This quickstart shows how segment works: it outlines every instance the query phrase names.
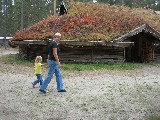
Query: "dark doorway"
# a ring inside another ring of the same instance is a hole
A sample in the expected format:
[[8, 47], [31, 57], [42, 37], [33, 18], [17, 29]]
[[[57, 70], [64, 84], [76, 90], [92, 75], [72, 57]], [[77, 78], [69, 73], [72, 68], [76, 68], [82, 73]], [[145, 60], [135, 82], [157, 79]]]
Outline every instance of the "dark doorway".
[[153, 60], [153, 52], [154, 54], [153, 50], [154, 51], [153, 49], [152, 42], [147, 39], [150, 39], [145, 37], [145, 36], [142, 35], [144, 34], [140, 34], [131, 38], [133, 39], [130, 41], [134, 42], [134, 44], [131, 48], [127, 48], [126, 51], [126, 59], [127, 61], [136, 62], [144, 62]]
[[139, 40], [135, 40], [134, 42], [134, 46], [132, 46], [131, 51], [131, 61], [134, 62], [142, 62], [141, 57], [139, 55]]

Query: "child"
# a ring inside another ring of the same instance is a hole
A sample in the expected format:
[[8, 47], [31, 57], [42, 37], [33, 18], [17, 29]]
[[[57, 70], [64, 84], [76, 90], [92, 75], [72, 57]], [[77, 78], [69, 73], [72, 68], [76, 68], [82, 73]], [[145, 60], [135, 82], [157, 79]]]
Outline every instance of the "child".
[[32, 83], [32, 87], [35, 88], [35, 85], [38, 83], [40, 83], [41, 86], [43, 81], [42, 78], [42, 66], [46, 65], [41, 63], [42, 61], [42, 57], [41, 56], [37, 56], [35, 60], [35, 67], [34, 65], [35, 72], [36, 77], [37, 75], [37, 80], [36, 80]]

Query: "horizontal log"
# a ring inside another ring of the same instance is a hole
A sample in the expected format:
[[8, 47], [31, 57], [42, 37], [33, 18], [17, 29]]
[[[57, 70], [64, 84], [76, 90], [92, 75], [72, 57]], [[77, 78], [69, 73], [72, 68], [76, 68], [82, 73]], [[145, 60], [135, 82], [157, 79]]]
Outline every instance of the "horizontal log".
[[[67, 40], [62, 40], [61, 39], [60, 44], [67, 46], [95, 46], [99, 45], [104, 46], [108, 46], [123, 47], [128, 47], [133, 45], [135, 43], [131, 42], [119, 42], [115, 43], [113, 42], [97, 41], [83, 41]], [[51, 40], [25, 40], [21, 41], [9, 41], [11, 45], [15, 46], [18, 45], [16, 46], [31, 45], [48, 45], [50, 41]]]
[[48, 45], [49, 41], [47, 40], [25, 40], [21, 41], [9, 41], [11, 45], [23, 46], [26, 45], [26, 46], [29, 45]]
[[116, 42], [112, 42], [98, 41], [82, 41], [68, 40], [61, 40], [61, 42], [60, 43], [64, 45], [75, 46], [94, 46], [99, 45], [104, 46], [108, 46], [123, 47], [127, 47], [135, 45], [134, 44], [134, 42], [118, 42], [114, 43]]

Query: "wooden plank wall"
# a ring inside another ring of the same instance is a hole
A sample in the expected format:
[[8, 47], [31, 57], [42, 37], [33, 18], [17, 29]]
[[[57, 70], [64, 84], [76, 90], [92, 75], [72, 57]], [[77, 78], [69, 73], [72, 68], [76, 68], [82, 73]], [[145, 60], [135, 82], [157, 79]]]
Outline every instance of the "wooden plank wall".
[[133, 51], [132, 52], [132, 57], [133, 61], [139, 62], [152, 61], [153, 59], [153, 50], [154, 52], [152, 42], [148, 40], [149, 38], [144, 36], [143, 34], [139, 34], [138, 36], [133, 37], [133, 39], [134, 43], [135, 43], [133, 47], [134, 47]]
[[28, 47], [28, 51], [29, 59], [31, 60], [35, 59], [36, 56], [42, 56], [43, 60], [43, 61], [47, 61], [46, 60], [48, 57], [47, 58], [48, 54], [48, 47], [47, 46], [39, 45], [32, 45]]
[[159, 62], [160, 62], [160, 45], [156, 47], [154, 53], [154, 61]]
[[139, 47], [141, 50], [141, 55], [143, 60], [145, 61], [149, 61], [153, 60], [153, 52], [152, 43], [146, 40], [142, 40], [141, 42], [141, 46]]
[[79, 47], [61, 47], [61, 52], [60, 57], [63, 62], [123, 62], [124, 60], [124, 53], [123, 48], [116, 47], [102, 46], [81, 46]]
[[[124, 62], [124, 49], [120, 47], [102, 46], [80, 46], [70, 47], [60, 46], [61, 51], [60, 54], [60, 60], [63, 62], [70, 63], [68, 62], [77, 63], [87, 63], [104, 62]], [[44, 62], [47, 58], [48, 46], [38, 45], [31, 45], [26, 47], [24, 46], [20, 46], [21, 54], [25, 59], [31, 60], [36, 59], [34, 58], [38, 55], [42, 55]]]
[[30, 45], [28, 46], [19, 46], [19, 52], [20, 56], [24, 59], [30, 60], [30, 61], [35, 59], [36, 56], [42, 56], [44, 62], [45, 61], [46, 61], [48, 55], [48, 51], [47, 46], [41, 45]]

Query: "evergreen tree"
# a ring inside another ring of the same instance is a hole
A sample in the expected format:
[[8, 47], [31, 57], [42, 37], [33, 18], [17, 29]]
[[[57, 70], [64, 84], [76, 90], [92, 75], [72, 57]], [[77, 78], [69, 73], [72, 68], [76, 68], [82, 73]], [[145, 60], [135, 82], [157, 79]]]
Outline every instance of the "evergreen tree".
[[[0, 36], [5, 36], [3, 35], [9, 36], [13, 36], [16, 32], [22, 30], [20, 29], [26, 28], [41, 20], [46, 18], [48, 16], [53, 15], [53, 9], [54, 11], [53, 4], [54, 0], [1, 0], [0, 3]], [[157, 11], [160, 10], [160, 0], [97, 0], [97, 2], [106, 4], [115, 5], [125, 5], [133, 8], [134, 7], [151, 8], [157, 10]], [[93, 0], [64, 0], [64, 2], [69, 3], [73, 1], [82, 2], [93, 2]], [[56, 7], [57, 9], [62, 1], [63, 0], [58, 0], [56, 1], [57, 5]]]

